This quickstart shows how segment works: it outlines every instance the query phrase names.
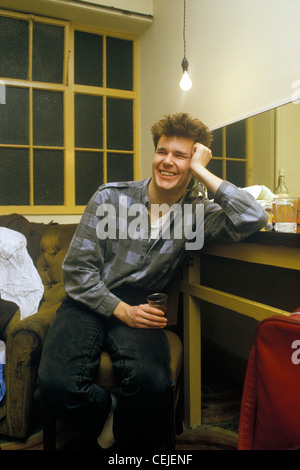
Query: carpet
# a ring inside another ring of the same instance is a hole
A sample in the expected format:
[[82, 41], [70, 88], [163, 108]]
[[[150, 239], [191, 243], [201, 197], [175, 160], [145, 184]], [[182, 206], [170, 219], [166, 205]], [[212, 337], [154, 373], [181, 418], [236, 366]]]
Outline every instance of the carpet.
[[[20, 451], [29, 450], [31, 451], [36, 450], [43, 450], [43, 433], [41, 428], [37, 428], [27, 439], [21, 439], [17, 440], [0, 435], [0, 450], [6, 451], [5, 450], [9, 451], [22, 450]], [[78, 434], [70, 429], [70, 427], [61, 423], [57, 423], [57, 428], [56, 439], [57, 445], [57, 449], [62, 449], [70, 443]]]
[[219, 372], [214, 375], [203, 377], [202, 396], [202, 416], [201, 425], [195, 427], [191, 429], [184, 427], [184, 432], [176, 437], [176, 450], [237, 450], [239, 420], [242, 392], [242, 386], [237, 382], [225, 376]]
[[[176, 451], [195, 450], [237, 450], [239, 417], [242, 392], [241, 385], [218, 372], [210, 376], [203, 377], [202, 396], [202, 424], [191, 429], [183, 426], [183, 433], [176, 436]], [[0, 436], [0, 450], [42, 450], [43, 446], [41, 429], [37, 429], [34, 433], [25, 440], [10, 440]], [[78, 439], [78, 435], [71, 431], [69, 427], [60, 423], [57, 427], [57, 449], [64, 450], [81, 450], [88, 449], [88, 444]]]

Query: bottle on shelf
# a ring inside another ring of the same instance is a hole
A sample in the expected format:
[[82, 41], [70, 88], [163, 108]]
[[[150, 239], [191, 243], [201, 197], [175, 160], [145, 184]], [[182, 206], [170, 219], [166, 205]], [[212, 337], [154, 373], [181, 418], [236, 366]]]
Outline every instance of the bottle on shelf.
[[289, 193], [289, 192], [285, 184], [285, 176], [284, 171], [282, 168], [278, 173], [278, 184], [276, 188], [275, 187], [275, 192], [276, 196], [283, 197], [288, 197]]
[[278, 231], [277, 219], [276, 200], [278, 198], [288, 198], [289, 196], [289, 192], [286, 186], [285, 179], [285, 174], [284, 169], [280, 169], [278, 173], [279, 173], [278, 180], [278, 184], [274, 191], [275, 195], [275, 198], [272, 203], [272, 220], [273, 230]]
[[279, 197], [288, 197], [289, 192], [286, 186], [285, 181], [285, 176], [284, 169], [280, 169], [279, 171], [278, 184], [275, 190], [275, 195]]

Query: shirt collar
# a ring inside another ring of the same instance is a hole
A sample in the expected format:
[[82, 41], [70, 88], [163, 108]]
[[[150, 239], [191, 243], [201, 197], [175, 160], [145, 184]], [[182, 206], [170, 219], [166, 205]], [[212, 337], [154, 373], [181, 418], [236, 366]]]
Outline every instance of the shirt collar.
[[[152, 177], [146, 178], [148, 179], [143, 180], [142, 195], [142, 202], [149, 210], [150, 206], [148, 195], [148, 186], [152, 178]], [[183, 195], [177, 203], [178, 204], [182, 206], [186, 198], [188, 198], [190, 190], [187, 187]]]

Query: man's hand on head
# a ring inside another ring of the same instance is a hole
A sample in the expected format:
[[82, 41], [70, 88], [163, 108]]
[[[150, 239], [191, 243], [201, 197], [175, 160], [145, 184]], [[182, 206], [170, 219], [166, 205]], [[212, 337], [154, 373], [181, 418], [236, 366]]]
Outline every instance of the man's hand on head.
[[199, 166], [206, 168], [212, 157], [212, 153], [210, 149], [202, 144], [196, 142], [193, 148], [190, 164], [190, 166], [193, 173], [193, 170], [197, 170]]
[[213, 174], [206, 168], [212, 157], [212, 153], [210, 149], [202, 144], [199, 143], [195, 143], [192, 152], [190, 163], [190, 169], [193, 175], [197, 180], [201, 182], [214, 194], [216, 193], [223, 180]]

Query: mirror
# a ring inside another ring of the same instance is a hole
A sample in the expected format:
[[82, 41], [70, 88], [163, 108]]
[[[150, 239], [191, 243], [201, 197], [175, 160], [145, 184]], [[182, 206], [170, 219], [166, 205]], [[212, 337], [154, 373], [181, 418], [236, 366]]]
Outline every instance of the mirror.
[[209, 165], [212, 172], [232, 182], [238, 186], [264, 185], [273, 192], [278, 182], [278, 173], [280, 169], [284, 169], [287, 188], [290, 196], [299, 197], [300, 193], [299, 181], [300, 177], [300, 101], [298, 100], [274, 108], [233, 123], [213, 131], [214, 137], [212, 145], [213, 157]]
[[274, 192], [278, 179], [278, 172], [282, 167], [285, 171], [286, 183], [290, 196], [298, 197], [300, 193], [299, 181], [300, 177], [300, 105], [299, 101], [294, 101], [249, 118], [249, 133], [252, 174], [252, 178], [251, 184], [263, 184]]
[[274, 192], [278, 182], [278, 173], [280, 169], [284, 169], [287, 188], [291, 197], [300, 197], [299, 181], [300, 177], [300, 99], [277, 107], [213, 130], [213, 140], [211, 148], [214, 156], [207, 167], [214, 173], [241, 187], [256, 185], [263, 185]]

